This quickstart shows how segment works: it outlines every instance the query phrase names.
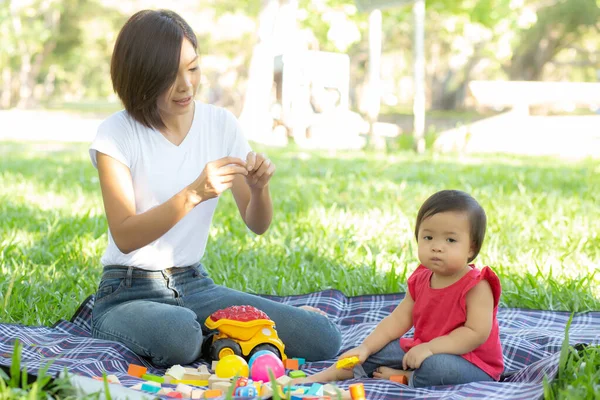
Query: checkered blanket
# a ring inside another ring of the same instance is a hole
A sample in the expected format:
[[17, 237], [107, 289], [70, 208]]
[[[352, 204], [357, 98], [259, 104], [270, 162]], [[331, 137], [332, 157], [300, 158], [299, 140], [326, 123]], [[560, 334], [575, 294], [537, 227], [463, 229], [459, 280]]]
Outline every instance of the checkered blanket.
[[[498, 314], [505, 365], [505, 373], [501, 382], [470, 384], [436, 388], [416, 389], [388, 381], [369, 379], [363, 380], [368, 400], [391, 399], [453, 399], [474, 398], [497, 399], [539, 399], [543, 393], [542, 379], [545, 375], [552, 379], [557, 374], [559, 354], [569, 313], [562, 312], [501, 308]], [[87, 376], [101, 376], [103, 372], [117, 375], [125, 386], [130, 386], [140, 381], [126, 374], [129, 363], [133, 363], [147, 366], [152, 374], [162, 374], [166, 371], [154, 367], [119, 343], [91, 338], [90, 333], [91, 311], [95, 299], [91, 295], [81, 306], [70, 321], [61, 320], [52, 327], [37, 327], [8, 324], [0, 324], [0, 365], [10, 365], [14, 339], [19, 338], [23, 346], [23, 360], [29, 371], [34, 371], [51, 361], [50, 373], [57, 373], [66, 368], [71, 372]], [[323, 309], [340, 326], [343, 336], [343, 351], [359, 344], [370, 332], [380, 320], [390, 313], [402, 298], [404, 294], [370, 295], [347, 297], [334, 289], [309, 294], [285, 297], [265, 296], [274, 300], [293, 305], [309, 305]], [[600, 344], [600, 311], [575, 314], [570, 331], [570, 344], [585, 343]], [[334, 360], [309, 363], [302, 367], [308, 374], [316, 372], [332, 364]], [[338, 384], [343, 389], [360, 380], [349, 380]]]

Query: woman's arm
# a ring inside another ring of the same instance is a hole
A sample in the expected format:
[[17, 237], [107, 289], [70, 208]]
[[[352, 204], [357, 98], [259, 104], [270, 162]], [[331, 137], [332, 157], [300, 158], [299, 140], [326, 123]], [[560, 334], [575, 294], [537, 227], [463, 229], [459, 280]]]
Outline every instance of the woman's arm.
[[272, 204], [268, 184], [275, 171], [275, 165], [267, 158], [262, 154], [257, 154], [250, 152], [247, 157], [247, 168], [249, 171], [245, 177], [240, 176], [236, 176], [233, 181], [232, 192], [237, 206], [241, 216], [248, 228], [258, 235], [263, 234], [269, 227], [272, 220]]
[[143, 247], [161, 237], [197, 205], [203, 201], [215, 197], [232, 186], [234, 178], [238, 175], [246, 175], [245, 162], [236, 158], [228, 157], [209, 163], [195, 181], [164, 203], [141, 214], [136, 214], [134, 193], [131, 174], [128, 167], [108, 155], [97, 152], [97, 164], [101, 188], [108, 224], [115, 243], [121, 252], [126, 254]]

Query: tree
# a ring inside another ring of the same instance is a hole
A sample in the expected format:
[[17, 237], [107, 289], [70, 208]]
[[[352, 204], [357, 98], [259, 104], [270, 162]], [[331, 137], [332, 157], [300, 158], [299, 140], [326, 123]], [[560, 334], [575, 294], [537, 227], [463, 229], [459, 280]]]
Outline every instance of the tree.
[[511, 80], [537, 80], [541, 79], [545, 65], [553, 60], [560, 51], [575, 44], [590, 27], [594, 29], [596, 33], [600, 33], [600, 7], [596, 0], [555, 0], [532, 4], [536, 8], [537, 19], [534, 25], [520, 32], [518, 45], [515, 47], [511, 62], [506, 68]]

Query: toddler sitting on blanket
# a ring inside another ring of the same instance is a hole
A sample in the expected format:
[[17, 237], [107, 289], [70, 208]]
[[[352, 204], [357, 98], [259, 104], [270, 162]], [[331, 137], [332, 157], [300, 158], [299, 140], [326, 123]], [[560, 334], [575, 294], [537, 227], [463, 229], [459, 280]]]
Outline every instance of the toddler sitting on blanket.
[[[478, 269], [471, 263], [480, 251], [485, 235], [486, 213], [475, 199], [466, 193], [454, 190], [445, 190], [434, 194], [420, 207], [415, 230], [420, 264], [408, 280], [408, 291], [405, 297], [391, 314], [382, 320], [362, 344], [342, 354], [340, 359], [356, 356], [359, 360], [357, 366], [339, 369], [334, 365], [326, 370], [295, 382], [323, 382], [371, 376], [377, 378], [389, 379], [392, 375], [406, 375], [410, 386], [421, 387], [498, 380], [503, 370], [503, 358], [496, 315], [501, 291], [499, 279], [489, 267]], [[413, 338], [402, 337], [413, 325], [415, 329]]]

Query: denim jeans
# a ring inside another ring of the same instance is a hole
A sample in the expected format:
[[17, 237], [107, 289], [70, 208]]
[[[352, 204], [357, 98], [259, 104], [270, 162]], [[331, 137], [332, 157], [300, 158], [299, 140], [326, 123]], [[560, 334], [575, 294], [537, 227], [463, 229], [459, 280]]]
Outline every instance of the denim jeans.
[[[420, 368], [414, 370], [409, 380], [409, 386], [414, 387], [421, 387], [462, 384], [479, 381], [493, 381], [493, 378], [478, 367], [458, 355], [448, 354], [434, 354], [423, 361]], [[378, 352], [372, 355], [361, 365], [356, 366], [353, 371], [356, 378], [372, 377], [376, 368], [380, 366], [385, 366], [396, 369], [402, 369], [402, 361], [405, 353], [400, 346], [398, 339], [392, 341], [385, 346]]]
[[278, 334], [285, 346], [285, 352], [288, 357], [301, 357], [311, 361], [330, 359], [336, 357], [341, 345], [341, 335], [337, 326], [326, 317], [317, 313], [238, 291], [215, 284], [201, 264], [194, 266], [168, 269], [161, 271], [148, 271], [132, 267], [114, 266], [104, 267], [92, 314], [92, 332], [94, 337], [121, 342], [138, 355], [147, 358], [156, 366], [168, 366], [176, 364], [190, 364], [200, 358], [203, 338], [208, 331], [204, 324], [207, 317], [216, 311], [234, 305], [251, 305], [265, 312], [275, 323]]

